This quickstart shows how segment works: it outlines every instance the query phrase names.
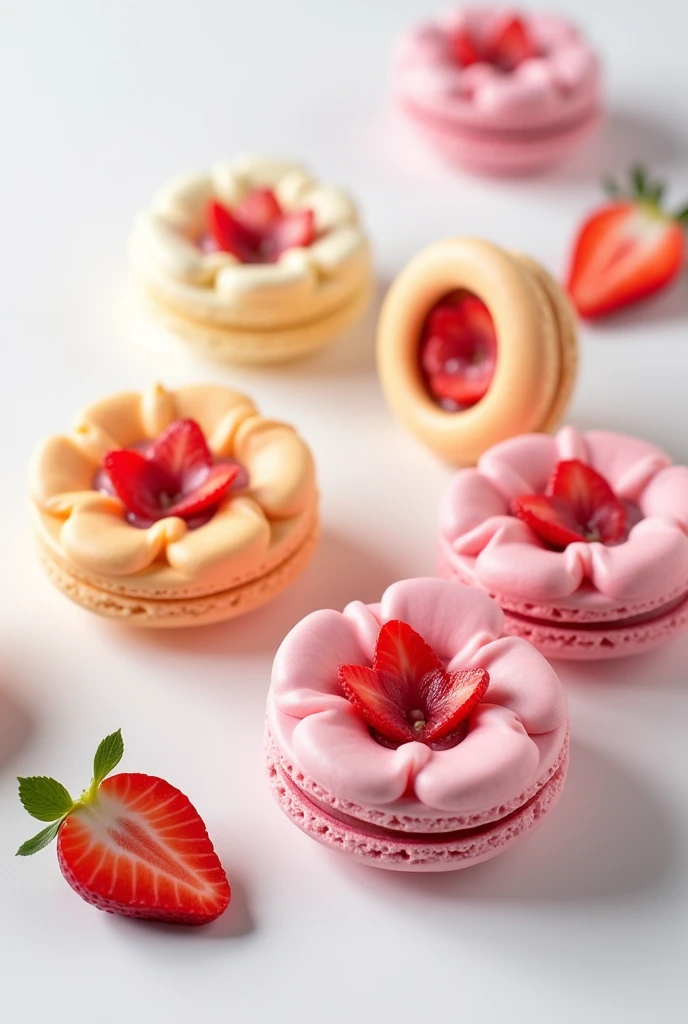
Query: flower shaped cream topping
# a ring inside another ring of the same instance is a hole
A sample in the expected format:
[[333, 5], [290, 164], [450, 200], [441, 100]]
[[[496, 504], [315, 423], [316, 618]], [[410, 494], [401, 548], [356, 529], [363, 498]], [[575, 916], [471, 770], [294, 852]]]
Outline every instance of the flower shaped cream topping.
[[313, 514], [316, 498], [313, 463], [308, 449], [290, 426], [262, 418], [246, 396], [221, 387], [188, 387], [171, 393], [157, 386], [145, 394], [125, 393], [102, 400], [83, 411], [70, 435], [48, 438], [35, 455], [31, 472], [31, 491], [42, 539], [81, 570], [107, 577], [126, 577], [138, 574], [162, 584], [171, 573], [204, 586], [252, 573]]
[[503, 442], [484, 454], [476, 469], [461, 470], [452, 481], [441, 510], [441, 532], [450, 559], [466, 575], [491, 592], [538, 602], [570, 597], [585, 583], [612, 601], [634, 602], [651, 601], [688, 587], [688, 467], [672, 466], [666, 453], [641, 440], [607, 432], [578, 433], [572, 428], [565, 428], [554, 438], [543, 435], [526, 435]]
[[274, 322], [276, 316], [297, 319], [317, 313], [320, 305], [331, 307], [361, 286], [371, 272], [368, 246], [353, 203], [341, 189], [318, 183], [299, 165], [248, 156], [215, 166], [210, 172], [177, 179], [162, 189], [138, 220], [133, 239], [134, 262], [147, 283], [172, 301], [196, 303], [199, 313], [220, 315], [233, 309], [257, 324]]
[[430, 808], [459, 814], [483, 811], [514, 800], [530, 788], [550, 769], [560, 751], [567, 722], [567, 708], [562, 686], [552, 668], [530, 644], [517, 638], [500, 638], [504, 617], [498, 606], [483, 594], [449, 581], [425, 579], [399, 582], [387, 589], [379, 605], [350, 604], [343, 612], [321, 611], [309, 615], [291, 631], [278, 652], [273, 669], [271, 727], [281, 729], [280, 746], [290, 748], [301, 770], [336, 797], [370, 807], [383, 807], [401, 800], [418, 801]]

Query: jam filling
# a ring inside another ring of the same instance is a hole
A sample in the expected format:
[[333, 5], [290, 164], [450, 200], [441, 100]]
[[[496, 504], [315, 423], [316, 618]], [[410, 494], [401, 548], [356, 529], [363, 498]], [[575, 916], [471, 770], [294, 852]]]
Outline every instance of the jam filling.
[[428, 393], [441, 408], [453, 412], [465, 410], [478, 403], [488, 391], [494, 375], [497, 358], [497, 338], [492, 318], [486, 305], [475, 296], [464, 291], [457, 291], [441, 299], [429, 312], [422, 331], [419, 349], [420, 368]]

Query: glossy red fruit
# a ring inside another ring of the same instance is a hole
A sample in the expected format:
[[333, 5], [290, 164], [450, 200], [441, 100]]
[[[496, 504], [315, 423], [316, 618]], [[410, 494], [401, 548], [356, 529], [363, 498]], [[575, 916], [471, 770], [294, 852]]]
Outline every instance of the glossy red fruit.
[[536, 56], [538, 52], [534, 42], [529, 33], [524, 22], [519, 17], [510, 17], [499, 25], [496, 33], [489, 43], [489, 61], [502, 70], [509, 72], [514, 70], [523, 62]]
[[454, 32], [450, 37], [449, 42], [452, 54], [456, 62], [463, 67], [468, 67], [480, 61], [481, 59], [480, 53], [472, 36], [466, 28], [462, 27]]
[[486, 394], [494, 375], [497, 357], [497, 340], [491, 315], [482, 301], [471, 295], [458, 298], [451, 297], [438, 303], [428, 316], [421, 339], [419, 352], [421, 368], [431, 395], [442, 405], [450, 410], [469, 407], [475, 404]]
[[581, 542], [619, 543], [626, 537], [627, 513], [625, 507], [615, 494], [606, 480], [591, 467], [578, 460], [568, 460], [557, 463], [544, 495], [522, 495], [512, 502], [512, 513], [527, 523], [538, 537], [556, 550], [564, 550], [570, 543]]
[[130, 513], [142, 520], [154, 522], [164, 517], [177, 516], [187, 519], [216, 506], [226, 495], [239, 472], [239, 465], [213, 464], [213, 458], [200, 428], [195, 421], [186, 419], [174, 422], [143, 452], [125, 449], [114, 450], [107, 453], [103, 461], [103, 467], [115, 492]]
[[284, 252], [292, 248], [309, 246], [315, 239], [314, 215], [312, 210], [300, 210], [285, 214], [282, 210], [275, 194], [269, 189], [256, 189], [247, 195], [232, 212], [216, 200], [209, 201], [207, 209], [207, 227], [212, 240], [219, 249], [232, 254], [243, 263], [275, 263]]
[[568, 290], [580, 315], [588, 319], [602, 316], [648, 297], [662, 290], [680, 274], [685, 261], [685, 225], [688, 218], [688, 209], [672, 215], [665, 212], [660, 205], [664, 186], [650, 183], [641, 169], [635, 169], [630, 195], [623, 195], [614, 181], [608, 185], [615, 198], [586, 219], [576, 238], [568, 276]]
[[112, 776], [101, 783], [96, 800], [72, 812], [61, 826], [58, 835], [58, 860], [65, 879], [83, 899], [99, 908], [116, 914], [193, 925], [207, 924], [223, 913], [230, 901], [230, 887], [202, 820], [188, 799], [177, 789], [162, 779], [142, 774], [127, 773]]
[[339, 671], [340, 683], [346, 696], [359, 711], [370, 727], [388, 741], [399, 744], [416, 740], [430, 744], [443, 740], [457, 729], [483, 697], [489, 684], [489, 674], [480, 668], [447, 673], [436, 654], [420, 635], [404, 622], [395, 620], [384, 624], [379, 633], [372, 668], [360, 665], [343, 665]]

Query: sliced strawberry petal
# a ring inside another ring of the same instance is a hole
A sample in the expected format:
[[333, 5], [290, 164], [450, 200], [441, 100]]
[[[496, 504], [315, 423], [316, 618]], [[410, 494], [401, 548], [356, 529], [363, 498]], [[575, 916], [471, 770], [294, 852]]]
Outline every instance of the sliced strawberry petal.
[[578, 460], [566, 460], [558, 463], [547, 486], [546, 495], [568, 502], [575, 520], [580, 526], [587, 539], [598, 539], [604, 543], [615, 543], [623, 538], [626, 530], [627, 514], [625, 506], [617, 497], [607, 481], [590, 466]]
[[234, 210], [235, 216], [244, 226], [261, 235], [269, 227], [283, 216], [281, 207], [273, 191], [268, 188], [256, 188], [249, 193]]
[[517, 17], [511, 17], [500, 25], [494, 38], [490, 40], [487, 50], [486, 56], [489, 62], [508, 72], [514, 70], [527, 59], [537, 56], [537, 49], [523, 21]]
[[373, 668], [380, 673], [398, 678], [406, 687], [419, 685], [421, 680], [429, 673], [443, 671], [443, 666], [436, 653], [417, 632], [406, 623], [399, 620], [390, 620], [381, 627], [377, 640], [373, 663]]
[[306, 247], [312, 244], [315, 238], [314, 215], [312, 210], [301, 210], [286, 215], [272, 224], [266, 233], [263, 244], [263, 250], [265, 257], [268, 261], [276, 261], [286, 251], [295, 247]]
[[259, 261], [261, 239], [260, 234], [252, 230], [238, 219], [218, 201], [210, 200], [207, 207], [206, 220], [209, 233], [220, 250], [230, 253], [242, 262], [250, 263]]
[[183, 419], [174, 422], [149, 445], [146, 451], [146, 457], [166, 473], [175, 483], [175, 491], [183, 491], [185, 483], [190, 485], [197, 476], [213, 465], [213, 457], [200, 427], [193, 419]]
[[468, 716], [475, 706], [480, 703], [489, 686], [489, 674], [483, 669], [468, 669], [455, 672], [433, 673], [425, 677], [421, 689], [429, 715], [423, 734], [423, 740], [428, 743], [442, 739], [455, 730]]
[[219, 504], [228, 492], [233, 482], [239, 473], [239, 467], [235, 465], [216, 465], [207, 470], [205, 480], [197, 486], [182, 498], [169, 505], [163, 513], [167, 516], [176, 516], [186, 518], [196, 515], [212, 506]]
[[459, 28], [449, 37], [449, 43], [452, 55], [458, 64], [463, 67], [468, 67], [479, 62], [481, 58], [479, 50], [472, 36], [466, 28]]
[[586, 538], [564, 502], [558, 503], [553, 499], [545, 495], [525, 495], [515, 498], [511, 505], [512, 513], [527, 524], [536, 535], [554, 548], [563, 551], [570, 543], [585, 542]]
[[355, 665], [345, 665], [340, 667], [339, 674], [340, 683], [345, 694], [349, 700], [360, 712], [368, 724], [386, 738], [399, 743], [409, 742], [417, 738], [405, 716], [406, 688], [402, 679], [386, 672], [380, 672], [365, 666]]
[[137, 451], [122, 449], [108, 452], [103, 459], [103, 468], [107, 474], [117, 495], [130, 512], [144, 519], [157, 520], [161, 516], [160, 494], [174, 495], [177, 491], [176, 481], [162, 468]]

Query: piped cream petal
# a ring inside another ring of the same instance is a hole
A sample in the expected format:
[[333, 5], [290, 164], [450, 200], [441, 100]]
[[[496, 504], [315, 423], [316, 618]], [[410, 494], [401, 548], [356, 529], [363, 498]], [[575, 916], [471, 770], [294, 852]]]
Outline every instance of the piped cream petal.
[[312, 456], [306, 445], [291, 427], [283, 423], [254, 416], [243, 421], [236, 432], [234, 447], [234, 454], [237, 460], [245, 466], [249, 475], [249, 493], [264, 510], [268, 518], [284, 519], [294, 516], [303, 511], [313, 499], [315, 486], [315, 474]]

